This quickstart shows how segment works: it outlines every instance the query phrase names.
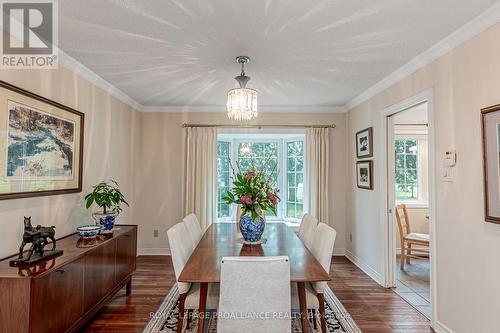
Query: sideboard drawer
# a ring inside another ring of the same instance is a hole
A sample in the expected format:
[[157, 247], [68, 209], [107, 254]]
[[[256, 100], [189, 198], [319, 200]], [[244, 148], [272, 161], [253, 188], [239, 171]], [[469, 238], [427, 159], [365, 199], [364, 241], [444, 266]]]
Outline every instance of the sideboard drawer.
[[30, 315], [30, 332], [37, 333], [52, 333], [63, 332], [74, 324], [83, 313], [83, 280], [84, 266], [83, 257], [57, 269], [45, 275], [32, 279], [32, 295]]

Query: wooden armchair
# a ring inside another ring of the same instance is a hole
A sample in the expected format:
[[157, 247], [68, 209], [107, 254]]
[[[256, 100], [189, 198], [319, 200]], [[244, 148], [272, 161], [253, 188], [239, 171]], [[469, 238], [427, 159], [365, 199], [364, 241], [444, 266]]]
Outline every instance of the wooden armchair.
[[[405, 260], [409, 265], [410, 261], [410, 258], [429, 258], [429, 245], [430, 241], [429, 234], [415, 233], [411, 231], [410, 222], [405, 204], [396, 205], [396, 217], [398, 225], [401, 246], [400, 269], [404, 270]], [[412, 245], [418, 246], [413, 248]]]

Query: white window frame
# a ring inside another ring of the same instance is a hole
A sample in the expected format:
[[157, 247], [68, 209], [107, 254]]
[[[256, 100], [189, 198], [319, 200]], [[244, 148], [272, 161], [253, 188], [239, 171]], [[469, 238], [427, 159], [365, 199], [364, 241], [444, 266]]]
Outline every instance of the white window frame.
[[[233, 139], [223, 138], [218, 138], [217, 141], [228, 142], [230, 145], [230, 160], [234, 163], [238, 158], [238, 148], [239, 144], [248, 142], [255, 143], [278, 143], [278, 164], [277, 168], [278, 172], [278, 187], [280, 190], [279, 194], [281, 201], [279, 205], [278, 204], [277, 216], [270, 216], [266, 217], [266, 220], [271, 221], [284, 221], [292, 223], [300, 223], [301, 219], [288, 217], [286, 216], [287, 210], [287, 191], [288, 187], [287, 168], [287, 144], [290, 142], [303, 141], [304, 159], [304, 167], [303, 171], [304, 175], [304, 198], [303, 211], [306, 212], [306, 190], [305, 177], [306, 173], [305, 168], [305, 135], [299, 135], [295, 136], [288, 136], [285, 138], [250, 138], [238, 137]], [[236, 205], [230, 205], [229, 216], [217, 218], [217, 222], [234, 222], [236, 218]], [[216, 211], [218, 211], [218, 201], [216, 204]]]
[[426, 134], [411, 134], [395, 134], [394, 140], [410, 140], [417, 141], [417, 184], [418, 198], [414, 199], [406, 199], [402, 200], [396, 198], [396, 202], [404, 204], [410, 208], [428, 208], [429, 204], [428, 191], [424, 191], [424, 181], [422, 176], [423, 172], [424, 159], [425, 149], [428, 143], [428, 139]]

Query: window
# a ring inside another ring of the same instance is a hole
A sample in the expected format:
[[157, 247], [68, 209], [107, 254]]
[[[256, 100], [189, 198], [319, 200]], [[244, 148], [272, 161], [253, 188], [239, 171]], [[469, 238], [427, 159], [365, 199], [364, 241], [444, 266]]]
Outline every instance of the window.
[[418, 146], [416, 140], [396, 140], [395, 142], [396, 156], [395, 154], [396, 168], [395, 178], [396, 182], [396, 200], [418, 200], [418, 181], [417, 166]]
[[293, 141], [291, 142], [287, 142], [287, 193], [286, 203], [287, 207], [287, 216], [291, 218], [301, 219], [304, 211], [303, 207], [304, 203], [304, 141]]
[[395, 183], [396, 201], [403, 202], [408, 205], [412, 205], [416, 207], [421, 206], [426, 207], [428, 204], [428, 167], [427, 163], [428, 155], [427, 138], [426, 134], [404, 133], [406, 134], [396, 134], [395, 143]]
[[229, 217], [230, 212], [229, 205], [225, 203], [222, 199], [227, 191], [230, 189], [231, 180], [230, 175], [231, 175], [230, 168], [230, 150], [231, 146], [229, 142], [219, 141], [217, 143], [217, 173], [218, 177], [217, 181], [218, 185], [217, 196], [217, 217], [220, 218]]
[[274, 169], [274, 174], [271, 180], [280, 190], [278, 195], [281, 199], [275, 216], [270, 210], [265, 213], [268, 220], [296, 220], [301, 219], [304, 213], [304, 135], [269, 135], [265, 136], [259, 135], [225, 134], [220, 136], [217, 145], [218, 177], [217, 211], [218, 221], [234, 221], [236, 216], [236, 207], [228, 205], [222, 200], [226, 191], [232, 187], [232, 176], [231, 161], [235, 168], [237, 164], [242, 173], [252, 166], [259, 170], [265, 167], [270, 174]]

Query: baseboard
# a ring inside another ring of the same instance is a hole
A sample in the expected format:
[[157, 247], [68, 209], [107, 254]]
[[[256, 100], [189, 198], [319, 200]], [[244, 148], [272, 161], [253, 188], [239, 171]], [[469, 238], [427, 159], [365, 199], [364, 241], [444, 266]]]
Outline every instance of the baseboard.
[[[137, 253], [139, 255], [171, 255], [170, 250], [169, 248], [138, 248]], [[333, 256], [345, 256], [346, 252], [345, 248], [335, 248], [333, 251]]]
[[374, 269], [364, 261], [348, 250], [345, 250], [345, 255], [350, 261], [364, 272], [376, 282], [380, 285], [384, 287], [383, 280], [384, 280], [382, 276]]
[[436, 320], [435, 324], [432, 328], [434, 329], [436, 333], [454, 333], [451, 329], [442, 323]]
[[137, 251], [137, 255], [170, 255], [170, 249], [168, 248], [138, 248]]

